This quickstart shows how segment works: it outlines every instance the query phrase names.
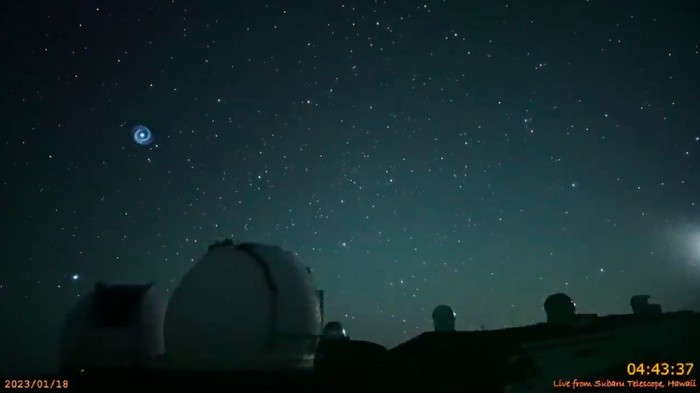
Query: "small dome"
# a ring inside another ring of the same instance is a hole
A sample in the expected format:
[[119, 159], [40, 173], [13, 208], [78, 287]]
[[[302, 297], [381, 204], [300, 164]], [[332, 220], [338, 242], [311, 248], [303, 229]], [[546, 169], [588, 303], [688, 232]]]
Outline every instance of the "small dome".
[[324, 327], [322, 335], [324, 338], [335, 339], [347, 339], [348, 337], [346, 332], [342, 324], [338, 321], [332, 321], [327, 323]]
[[576, 305], [569, 296], [563, 293], [557, 293], [547, 297], [544, 304], [544, 308], [547, 316], [547, 323], [570, 323], [575, 319], [576, 309]]
[[435, 331], [455, 331], [455, 323], [456, 315], [451, 307], [443, 304], [444, 305], [439, 305], [434, 308], [432, 315], [433, 322]]
[[433, 320], [441, 320], [445, 319], [449, 320], [451, 319], [455, 319], [456, 315], [450, 306], [446, 305], [439, 305], [434, 308], [432, 315]]
[[61, 336], [60, 351], [60, 368], [67, 372], [96, 367], [124, 367], [141, 365], [163, 353], [162, 308], [156, 299], [152, 285], [112, 285], [98, 284], [92, 292], [80, 300], [67, 315]]
[[278, 247], [251, 243], [235, 245], [231, 242], [220, 242], [211, 246], [206, 254], [183, 278], [173, 293], [167, 308], [164, 329], [168, 357], [175, 366], [194, 368], [295, 368], [311, 365], [320, 329], [321, 319], [319, 301], [311, 272], [292, 254]]

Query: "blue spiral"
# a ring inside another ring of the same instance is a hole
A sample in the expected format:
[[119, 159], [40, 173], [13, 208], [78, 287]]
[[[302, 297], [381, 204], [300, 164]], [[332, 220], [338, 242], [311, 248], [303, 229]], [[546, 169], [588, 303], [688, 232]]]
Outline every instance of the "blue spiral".
[[153, 136], [149, 128], [143, 125], [136, 125], [132, 130], [133, 139], [137, 144], [145, 146], [151, 144], [153, 141]]

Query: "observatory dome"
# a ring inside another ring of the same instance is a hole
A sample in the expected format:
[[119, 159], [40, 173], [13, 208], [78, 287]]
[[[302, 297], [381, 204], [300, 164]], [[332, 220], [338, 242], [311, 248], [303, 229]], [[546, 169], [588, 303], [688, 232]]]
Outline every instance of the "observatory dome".
[[115, 285], [109, 286], [101, 283], [96, 285], [95, 289], [77, 303], [67, 315], [61, 334], [60, 351], [60, 369], [65, 372], [70, 372], [90, 368], [113, 367], [130, 367], [143, 365], [163, 352], [163, 309], [154, 294], [153, 285]]
[[174, 291], [167, 308], [164, 327], [165, 342], [169, 360], [176, 367], [222, 369], [245, 369], [298, 368], [311, 366], [321, 323], [320, 305], [311, 271], [293, 254], [275, 246], [247, 243], [234, 245], [232, 240], [213, 244], [204, 256], [183, 278]]

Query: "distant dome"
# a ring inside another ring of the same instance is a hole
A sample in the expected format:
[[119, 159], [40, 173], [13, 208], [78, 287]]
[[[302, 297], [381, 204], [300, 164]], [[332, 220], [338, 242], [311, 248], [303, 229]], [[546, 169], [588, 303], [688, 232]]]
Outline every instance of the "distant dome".
[[322, 335], [324, 338], [335, 339], [347, 339], [348, 337], [346, 331], [342, 325], [339, 321], [331, 321], [326, 324], [323, 329]]
[[435, 331], [455, 331], [455, 323], [456, 315], [451, 307], [443, 304], [435, 307], [432, 313], [432, 317]]
[[311, 365], [321, 322], [319, 301], [311, 272], [292, 254], [278, 247], [251, 243], [235, 245], [231, 242], [215, 243], [200, 261], [187, 273], [174, 291], [167, 308], [164, 327], [166, 348], [170, 360], [174, 365], [189, 368], [297, 368]]
[[456, 317], [456, 315], [451, 307], [447, 305], [439, 305], [434, 308], [432, 315], [432, 320], [454, 320]]
[[152, 285], [112, 285], [98, 284], [93, 291], [79, 301], [67, 315], [61, 335], [60, 352], [60, 368], [66, 372], [90, 368], [139, 366], [163, 353], [162, 308], [156, 299]]

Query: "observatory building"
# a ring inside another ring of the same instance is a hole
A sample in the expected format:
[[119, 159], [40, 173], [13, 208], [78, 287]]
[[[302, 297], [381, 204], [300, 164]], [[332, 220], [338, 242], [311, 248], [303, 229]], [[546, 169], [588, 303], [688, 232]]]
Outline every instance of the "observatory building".
[[163, 308], [155, 298], [152, 284], [144, 285], [117, 285], [109, 286], [99, 282], [92, 292], [78, 302], [68, 314], [61, 333], [59, 370], [69, 373], [92, 367], [128, 367], [145, 365], [153, 358], [163, 353]]
[[317, 291], [311, 272], [295, 255], [278, 247], [253, 243], [236, 244], [229, 240], [212, 244], [203, 258], [194, 265], [174, 290], [166, 308], [156, 302], [152, 285], [112, 285], [98, 284], [93, 292], [80, 300], [66, 318], [61, 339], [60, 370], [75, 373], [88, 368], [160, 367], [195, 370], [238, 369], [295, 369], [311, 367], [322, 324], [322, 291]]
[[164, 335], [168, 361], [175, 367], [184, 367], [190, 369], [266, 369], [311, 367], [322, 323], [319, 296], [310, 270], [293, 254], [275, 246], [251, 243], [235, 244], [230, 240], [213, 244], [203, 258], [184, 276], [171, 297], [165, 316]]

